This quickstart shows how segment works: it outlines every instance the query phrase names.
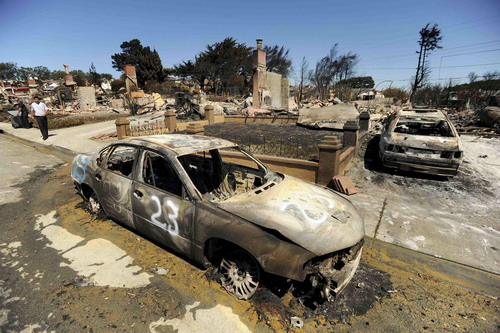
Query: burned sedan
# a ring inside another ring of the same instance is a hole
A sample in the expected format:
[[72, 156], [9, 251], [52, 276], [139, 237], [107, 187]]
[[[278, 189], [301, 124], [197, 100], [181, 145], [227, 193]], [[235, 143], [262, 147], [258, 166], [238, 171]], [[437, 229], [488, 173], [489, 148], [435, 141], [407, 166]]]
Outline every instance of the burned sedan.
[[72, 177], [78, 192], [88, 203], [88, 208], [95, 212], [103, 209], [107, 216], [207, 267], [213, 265], [217, 268], [222, 286], [230, 293], [241, 299], [249, 299], [258, 288], [263, 272], [293, 281], [305, 282], [312, 292], [326, 299], [342, 290], [353, 276], [361, 257], [364, 233], [363, 220], [348, 200], [326, 188], [272, 171], [255, 158], [232, 142], [212, 137], [169, 134], [133, 138], [112, 143], [92, 155], [76, 155], [72, 167]]
[[457, 174], [462, 158], [463, 152], [459, 135], [451, 122], [443, 111], [434, 109], [415, 109], [397, 111], [390, 115], [382, 132], [379, 147], [380, 157], [384, 166], [403, 170], [442, 176], [453, 176]]

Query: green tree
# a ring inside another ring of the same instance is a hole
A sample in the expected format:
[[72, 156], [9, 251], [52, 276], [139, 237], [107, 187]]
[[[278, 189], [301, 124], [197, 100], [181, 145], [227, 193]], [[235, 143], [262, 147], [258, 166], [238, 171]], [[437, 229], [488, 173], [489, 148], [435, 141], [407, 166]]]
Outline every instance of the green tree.
[[16, 63], [8, 62], [0, 62], [0, 80], [13, 80], [17, 79], [18, 75], [18, 71], [19, 69]]
[[340, 80], [337, 84], [340, 85], [345, 85], [352, 88], [372, 88], [376, 84], [371, 76], [366, 76], [364, 77], [355, 77], [347, 79]]
[[44, 80], [48, 80], [50, 77], [51, 72], [50, 71], [47, 67], [43, 66], [37, 66], [32, 69], [33, 76], [36, 77], [39, 81]]
[[277, 73], [282, 75], [286, 77], [290, 74], [292, 66], [292, 61], [289, 57], [289, 50], [284, 48], [285, 47], [276, 45], [272, 46], [265, 45], [263, 49], [266, 53], [266, 66], [268, 71]]
[[65, 75], [65, 71], [61, 70], [53, 70], [50, 75], [50, 79], [55, 80], [61, 80], [63, 79]]
[[29, 67], [20, 67], [18, 71], [17, 79], [20, 80], [24, 81], [29, 79], [30, 77], [34, 77], [34, 72], [33, 68]]
[[199, 53], [193, 61], [190, 60], [174, 66], [174, 71], [177, 76], [186, 78], [188, 77], [194, 80], [204, 89], [205, 87], [205, 81], [208, 81], [212, 90], [216, 93], [220, 92], [222, 88], [233, 87], [237, 86], [242, 87], [248, 87], [252, 76], [253, 71], [252, 67], [251, 48], [247, 47], [244, 43], [238, 43], [235, 39], [228, 37], [222, 41], [206, 46], [206, 50]]
[[73, 77], [73, 81], [79, 86], [86, 86], [88, 82], [87, 74], [81, 70], [74, 70], [70, 71], [70, 73]]
[[122, 53], [117, 53], [111, 56], [113, 69], [114, 68], [122, 72], [125, 65], [134, 65], [136, 69], [138, 84], [142, 86], [149, 80], [155, 80], [162, 83], [164, 80], [163, 68], [160, 57], [155, 49], [151, 50], [149, 46], [143, 47], [139, 39], [134, 39], [127, 42], [123, 42], [120, 46]]

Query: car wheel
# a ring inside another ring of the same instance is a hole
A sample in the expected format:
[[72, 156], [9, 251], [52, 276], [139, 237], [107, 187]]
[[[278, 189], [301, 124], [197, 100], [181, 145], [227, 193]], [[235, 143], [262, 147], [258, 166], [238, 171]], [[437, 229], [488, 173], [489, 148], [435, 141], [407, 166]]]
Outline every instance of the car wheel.
[[229, 293], [235, 296], [239, 299], [249, 299], [255, 292], [258, 289], [260, 280], [260, 269], [256, 260], [248, 253], [242, 250], [236, 250], [229, 253], [222, 258], [219, 268], [220, 280], [223, 288]]
[[94, 191], [87, 201], [87, 207], [89, 211], [93, 214], [98, 214], [101, 210], [102, 209], [101, 205], [98, 200], [97, 196]]

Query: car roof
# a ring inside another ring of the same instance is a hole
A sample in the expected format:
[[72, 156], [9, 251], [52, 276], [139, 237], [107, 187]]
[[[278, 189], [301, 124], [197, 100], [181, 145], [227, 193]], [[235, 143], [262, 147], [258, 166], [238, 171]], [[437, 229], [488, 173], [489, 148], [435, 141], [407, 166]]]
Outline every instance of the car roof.
[[428, 118], [434, 118], [438, 120], [441, 119], [446, 120], [446, 116], [444, 112], [440, 110], [436, 109], [404, 109], [399, 111], [399, 115], [400, 117], [411, 118], [416, 117], [414, 118], [419, 118], [423, 117]]
[[142, 141], [158, 145], [170, 150], [178, 155], [182, 155], [214, 149], [228, 148], [237, 146], [236, 144], [230, 141], [218, 138], [199, 135], [169, 134], [165, 134], [163, 135], [158, 135], [144, 136], [131, 138], [128, 140], [136, 144]]

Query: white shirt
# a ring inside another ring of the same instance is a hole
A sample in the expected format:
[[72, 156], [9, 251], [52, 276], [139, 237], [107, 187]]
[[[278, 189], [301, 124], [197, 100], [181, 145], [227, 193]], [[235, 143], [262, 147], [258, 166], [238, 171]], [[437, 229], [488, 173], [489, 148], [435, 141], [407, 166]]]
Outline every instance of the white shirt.
[[48, 109], [48, 108], [43, 102], [39, 102], [38, 104], [34, 102], [34, 103], [31, 104], [31, 108], [35, 111], [35, 116], [45, 116]]

